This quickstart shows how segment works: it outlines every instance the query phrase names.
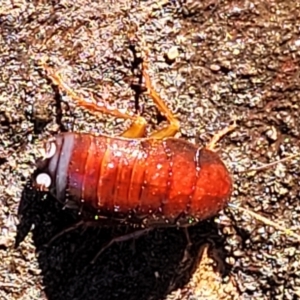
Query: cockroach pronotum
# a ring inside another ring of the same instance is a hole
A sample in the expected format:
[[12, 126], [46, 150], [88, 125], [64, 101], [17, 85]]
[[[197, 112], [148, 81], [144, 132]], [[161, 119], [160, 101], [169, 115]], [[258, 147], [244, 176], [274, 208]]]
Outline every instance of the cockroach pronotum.
[[65, 92], [80, 106], [95, 112], [107, 113], [117, 117], [132, 120], [132, 125], [119, 137], [78, 133], [62, 133], [51, 139], [45, 145], [44, 157], [38, 163], [35, 184], [40, 190], [49, 190], [56, 199], [70, 207], [88, 208], [95, 212], [95, 215], [131, 223], [139, 223], [148, 228], [160, 226], [180, 226], [185, 227], [214, 216], [228, 204], [232, 190], [232, 180], [228, 170], [214, 149], [216, 143], [222, 136], [231, 131], [236, 127], [235, 123], [224, 129], [214, 136], [206, 147], [199, 147], [182, 139], [174, 138], [179, 129], [179, 122], [167, 107], [152, 86], [148, 72], [148, 65], [145, 59], [142, 65], [142, 72], [145, 82], [145, 86], [158, 109], [167, 120], [169, 125], [153, 133], [148, 137], [144, 137], [147, 122], [139, 115], [134, 116], [116, 109], [83, 100], [50, 67], [43, 65], [52, 82]]

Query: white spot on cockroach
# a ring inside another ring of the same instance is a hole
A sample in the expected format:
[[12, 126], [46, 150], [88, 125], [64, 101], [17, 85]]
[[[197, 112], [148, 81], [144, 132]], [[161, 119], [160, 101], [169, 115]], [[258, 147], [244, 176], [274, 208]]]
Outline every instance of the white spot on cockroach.
[[159, 173], [155, 173], [152, 177], [152, 180], [156, 180], [159, 176]]
[[42, 173], [38, 174], [35, 181], [36, 181], [36, 184], [41, 190], [46, 188], [46, 189], [50, 187], [51, 185], [51, 177], [46, 173]]
[[122, 152], [120, 151], [115, 151], [115, 153], [114, 153], [116, 157], [121, 157], [122, 156]]
[[162, 168], [162, 164], [157, 164], [156, 168], [159, 170]]
[[136, 150], [137, 154], [137, 159], [139, 159], [143, 158], [144, 155], [142, 151]]
[[117, 212], [121, 211], [120, 210], [120, 206], [115, 205], [114, 207], [114, 211]]
[[139, 155], [140, 151], [138, 149], [134, 149], [136, 150], [133, 150], [131, 154], [133, 158], [134, 157], [137, 157]]
[[107, 167], [111, 169], [113, 169], [115, 165], [113, 164], [115, 163], [112, 162], [108, 163]]
[[86, 201], [83, 199], [81, 199], [80, 202], [83, 203]]

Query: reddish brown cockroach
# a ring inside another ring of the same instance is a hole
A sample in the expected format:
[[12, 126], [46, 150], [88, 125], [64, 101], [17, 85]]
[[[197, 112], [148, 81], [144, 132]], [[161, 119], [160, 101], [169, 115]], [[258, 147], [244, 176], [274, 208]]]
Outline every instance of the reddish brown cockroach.
[[[64, 203], [66, 207], [75, 207], [92, 209], [96, 216], [115, 220], [141, 224], [148, 228], [152, 228], [156, 226], [188, 226], [214, 216], [228, 204], [232, 190], [232, 182], [231, 177], [226, 167], [214, 150], [215, 145], [221, 137], [235, 128], [235, 124], [224, 129], [214, 136], [206, 147], [199, 147], [186, 141], [172, 137], [179, 131], [179, 122], [173, 115], [153, 88], [147, 70], [147, 64], [143, 61], [143, 75], [146, 87], [159, 111], [165, 116], [169, 123], [167, 127], [153, 133], [148, 137], [144, 137], [145, 129], [147, 122], [143, 117], [130, 115], [121, 111], [92, 103], [81, 98], [55, 73], [48, 67], [44, 67], [52, 81], [72, 98], [79, 106], [97, 112], [107, 113], [122, 118], [133, 120], [131, 127], [123, 133], [121, 137], [115, 137], [78, 133], [62, 133], [46, 143], [43, 159], [39, 161], [34, 184], [41, 190], [49, 190], [57, 200]], [[274, 223], [250, 211], [252, 216], [276, 228], [299, 238], [299, 236]], [[232, 206], [243, 211], [244, 209]], [[113, 240], [126, 240], [122, 238]]]
[[120, 117], [133, 119], [133, 124], [121, 137], [97, 136], [91, 134], [75, 133], [62, 133], [46, 143], [44, 158], [38, 164], [38, 174], [35, 179], [36, 185], [41, 189], [48, 189], [60, 201], [69, 206], [77, 205], [94, 209], [97, 215], [118, 219], [125, 219], [130, 222], [138, 222], [150, 226], [177, 226], [189, 225], [216, 215], [229, 201], [232, 188], [232, 181], [227, 169], [219, 157], [212, 149], [219, 138], [233, 129], [235, 125], [230, 126], [215, 136], [207, 147], [199, 147], [182, 139], [173, 138], [179, 129], [179, 122], [172, 114], [152, 87], [147, 71], [147, 64], [143, 62], [143, 74], [147, 88], [155, 104], [168, 121], [170, 125], [145, 138], [144, 135], [146, 123], [145, 119], [139, 116], [134, 117], [116, 110], [111, 110], [106, 107], [87, 102], [75, 94], [61, 79], [59, 75], [54, 73], [46, 65], [45, 68], [53, 82], [68, 94], [81, 106], [97, 112], [104, 112]]
[[141, 139], [137, 140], [75, 133], [65, 133], [57, 136], [54, 140], [49, 142], [49, 148], [54, 154], [38, 166], [42, 172], [36, 179], [39, 184], [46, 182], [45, 186], [50, 187], [54, 196], [61, 202], [69, 201], [87, 205], [94, 208], [98, 213], [118, 218], [123, 217], [134, 219], [144, 219], [148, 223], [167, 223], [181, 225], [191, 222], [191, 218], [197, 221], [205, 219], [217, 214], [227, 203], [231, 192], [231, 181], [228, 171], [216, 153], [204, 148], [200, 149], [192, 144], [180, 139], [168, 138], [162, 140], [150, 139]]

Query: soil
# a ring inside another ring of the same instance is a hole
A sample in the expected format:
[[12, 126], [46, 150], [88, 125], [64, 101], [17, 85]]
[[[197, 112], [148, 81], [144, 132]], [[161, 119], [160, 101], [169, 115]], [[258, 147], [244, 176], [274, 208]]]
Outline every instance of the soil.
[[24, 1], [2, 0], [0, 11], [1, 80], [0, 89], [0, 299], [53, 299], [57, 300], [124, 299], [169, 299], [300, 299], [300, 260], [299, 239], [255, 219], [248, 214], [230, 206], [215, 217], [188, 229], [192, 245], [189, 249], [184, 230], [175, 228], [157, 228], [136, 240], [117, 243], [106, 249], [93, 265], [89, 262], [111, 238], [127, 233], [128, 227], [80, 227], [63, 235], [46, 248], [45, 244], [56, 234], [81, 219], [77, 212], [67, 209], [50, 196], [39, 193], [33, 188], [31, 179], [42, 142], [58, 133], [67, 131], [103, 133], [116, 136], [129, 126], [129, 122], [104, 115], [94, 115], [78, 107], [76, 103], [53, 85], [42, 66], [43, 62], [60, 72], [63, 79], [82, 97], [88, 98], [93, 94], [101, 102], [142, 114], [149, 122], [148, 130], [152, 131], [163, 126], [165, 122], [141, 87], [140, 64], [145, 45], [149, 50], [150, 76], [156, 89], [181, 122], [179, 137], [204, 146], [213, 134], [237, 120], [238, 128], [219, 142], [219, 153], [232, 174], [234, 189], [230, 203], [244, 208], [272, 220], [277, 224], [299, 232], [300, 161], [297, 157], [260, 171], [246, 171], [300, 152], [300, 120], [298, 116], [300, 99], [300, 36], [299, 1], [258, 1], [216, 0], [194, 1], [102, 1], [84, 0]]

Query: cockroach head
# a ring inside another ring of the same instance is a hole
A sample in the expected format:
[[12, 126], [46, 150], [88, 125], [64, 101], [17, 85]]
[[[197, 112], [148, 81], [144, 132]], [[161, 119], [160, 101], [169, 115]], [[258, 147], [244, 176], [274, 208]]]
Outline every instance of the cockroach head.
[[36, 188], [41, 191], [48, 191], [52, 183], [52, 178], [51, 165], [50, 160], [55, 156], [57, 151], [57, 147], [55, 139], [49, 139], [49, 140], [43, 143], [43, 147], [39, 150], [41, 157], [37, 160], [36, 170], [33, 176], [34, 176], [33, 181]]

